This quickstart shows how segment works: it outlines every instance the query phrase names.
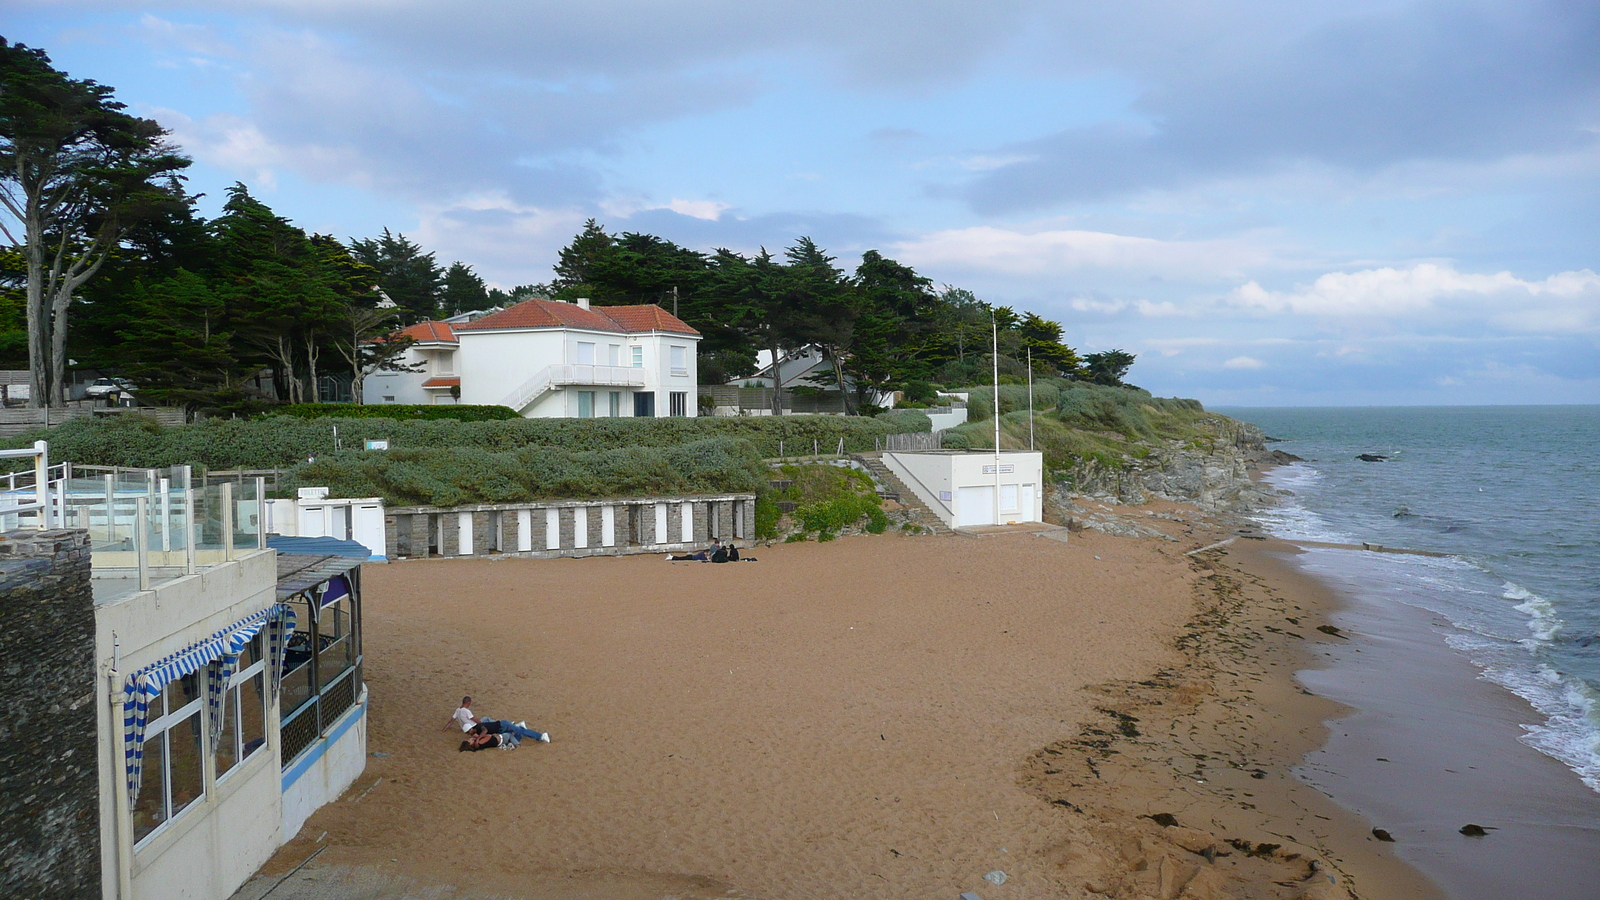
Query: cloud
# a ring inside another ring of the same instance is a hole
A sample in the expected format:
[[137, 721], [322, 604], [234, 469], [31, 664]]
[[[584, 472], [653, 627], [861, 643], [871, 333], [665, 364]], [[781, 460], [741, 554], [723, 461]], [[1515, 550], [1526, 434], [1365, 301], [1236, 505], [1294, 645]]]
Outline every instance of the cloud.
[[1309, 285], [1292, 291], [1269, 291], [1253, 280], [1234, 290], [1228, 302], [1236, 308], [1277, 314], [1288, 313], [1318, 317], [1396, 319], [1430, 316], [1444, 321], [1453, 316], [1481, 320], [1508, 331], [1539, 333], [1593, 332], [1600, 329], [1600, 276], [1590, 270], [1560, 272], [1541, 280], [1524, 280], [1504, 271], [1492, 274], [1462, 273], [1447, 265], [1424, 263], [1404, 268], [1390, 267], [1324, 274]]
[[715, 221], [721, 217], [721, 213], [731, 208], [730, 204], [711, 200], [684, 200], [675, 198], [667, 204], [664, 208], [680, 214], [700, 219]]
[[1265, 363], [1257, 359], [1247, 356], [1240, 355], [1229, 359], [1223, 363], [1223, 368], [1240, 370], [1238, 369], [1250, 370], [1259, 369], [1264, 367]]
[[1022, 231], [993, 226], [975, 226], [966, 228], [943, 230], [899, 242], [895, 248], [901, 258], [920, 267], [943, 267], [1020, 276], [1063, 274], [1088, 269], [1126, 270], [1145, 276], [1155, 273], [1180, 273], [1189, 278], [1214, 277], [1243, 272], [1272, 262], [1272, 253], [1241, 240], [1171, 241], [1085, 230], [1054, 230]]
[[1242, 3], [1198, 14], [1164, 3], [1137, 10], [1121, 4], [1069, 9], [1055, 21], [1059, 37], [1076, 69], [1116, 71], [1140, 86], [1138, 98], [1121, 115], [990, 148], [986, 155], [1032, 157], [988, 173], [965, 186], [964, 197], [979, 211], [995, 214], [1178, 188], [1237, 176], [1264, 176], [1306, 162], [1370, 174], [1406, 162], [1487, 161], [1525, 154], [1558, 154], [1597, 145], [1595, 102], [1600, 93], [1600, 67], [1593, 65], [1593, 48], [1600, 43], [1600, 6], [1552, 1], [1517, 4], [1420, 4], [1396, 10], [1374, 5], [1316, 10]]

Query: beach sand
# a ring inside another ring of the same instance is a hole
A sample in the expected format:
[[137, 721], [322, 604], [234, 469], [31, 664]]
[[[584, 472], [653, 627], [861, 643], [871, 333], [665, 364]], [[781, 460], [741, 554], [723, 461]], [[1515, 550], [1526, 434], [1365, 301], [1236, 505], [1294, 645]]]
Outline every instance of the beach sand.
[[[1251, 539], [1193, 556], [1184, 554], [1228, 534], [1187, 507], [1160, 503], [1148, 520], [1175, 541], [1075, 534], [1065, 543], [1022, 532], [978, 538], [879, 536], [756, 548], [757, 561], [726, 565], [664, 562], [661, 557], [411, 561], [363, 569], [366, 676], [371, 692], [368, 769], [344, 798], [319, 811], [252, 884], [268, 886], [319, 850], [323, 851], [272, 899], [306, 896], [711, 898], [920, 897], [1263, 897], [1433, 898], [1435, 889], [1370, 836], [1370, 826], [1293, 778], [1288, 769], [1322, 741], [1321, 722], [1341, 709], [1302, 692], [1291, 674], [1308, 660], [1333, 598], [1272, 556], [1289, 548]], [[510, 752], [456, 753], [459, 736], [439, 728], [464, 692], [480, 714], [526, 721], [554, 738]]]

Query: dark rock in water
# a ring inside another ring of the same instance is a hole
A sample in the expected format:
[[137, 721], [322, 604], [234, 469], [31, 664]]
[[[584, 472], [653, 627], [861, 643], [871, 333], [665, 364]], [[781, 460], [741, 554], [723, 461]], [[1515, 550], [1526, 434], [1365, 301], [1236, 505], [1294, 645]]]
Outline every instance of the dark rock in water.
[[1480, 837], [1487, 836], [1488, 830], [1484, 827], [1473, 823], [1469, 823], [1458, 830], [1460, 834], [1471, 837]]
[[1367, 453], [1357, 455], [1356, 459], [1363, 461], [1372, 462], [1387, 461], [1388, 457], [1383, 455]]
[[1278, 450], [1273, 450], [1268, 453], [1263, 461], [1272, 464], [1287, 464], [1287, 463], [1304, 461], [1303, 458], [1293, 454]]
[[1286, 440], [1267, 435], [1263, 435], [1262, 440], [1266, 443], [1274, 443], [1283, 442]]
[[1417, 514], [1410, 511], [1408, 507], [1400, 506], [1393, 514], [1392, 518], [1418, 518]]
[[1395, 838], [1388, 832], [1384, 829], [1380, 828], [1373, 828], [1372, 833], [1375, 838], [1382, 842], [1395, 842]]
[[1326, 624], [1317, 626], [1318, 631], [1329, 635], [1349, 639], [1343, 634], [1340, 629], [1333, 625]]

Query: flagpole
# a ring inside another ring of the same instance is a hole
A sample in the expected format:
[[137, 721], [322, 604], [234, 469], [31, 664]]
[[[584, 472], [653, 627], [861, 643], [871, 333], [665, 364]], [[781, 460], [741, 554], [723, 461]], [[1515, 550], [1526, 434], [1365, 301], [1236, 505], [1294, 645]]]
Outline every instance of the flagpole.
[[1000, 454], [1000, 403], [998, 391], [998, 355], [997, 326], [992, 307], [991, 308], [993, 391], [994, 445], [995, 461], [994, 524], [1001, 525], [1000, 474], [1001, 469]]
[[1035, 450], [1034, 425], [1034, 417], [1033, 406], [1034, 402], [1033, 385], [1033, 373], [1031, 361], [1031, 344], [1027, 349], [1028, 373], [1029, 411], [1030, 451]]

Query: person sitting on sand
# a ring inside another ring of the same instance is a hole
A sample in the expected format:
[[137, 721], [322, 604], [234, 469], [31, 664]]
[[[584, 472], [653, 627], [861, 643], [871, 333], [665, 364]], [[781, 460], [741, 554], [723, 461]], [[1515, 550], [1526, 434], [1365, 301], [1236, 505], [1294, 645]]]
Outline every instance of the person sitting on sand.
[[715, 554], [722, 551], [721, 539], [713, 539], [711, 547], [692, 553], [680, 556], [674, 556], [670, 554], [666, 557], [668, 561], [687, 561], [710, 562]]
[[458, 707], [443, 727], [448, 728], [456, 725], [464, 733], [469, 731], [477, 725], [479, 720], [473, 714], [470, 708], [472, 700], [471, 696], [463, 696], [460, 707]]
[[484, 718], [469, 732], [474, 736], [486, 734], [490, 735], [511, 734], [520, 739], [531, 739], [550, 744], [550, 736], [548, 732], [540, 732], [527, 727], [526, 721], [514, 723], [508, 720]]

